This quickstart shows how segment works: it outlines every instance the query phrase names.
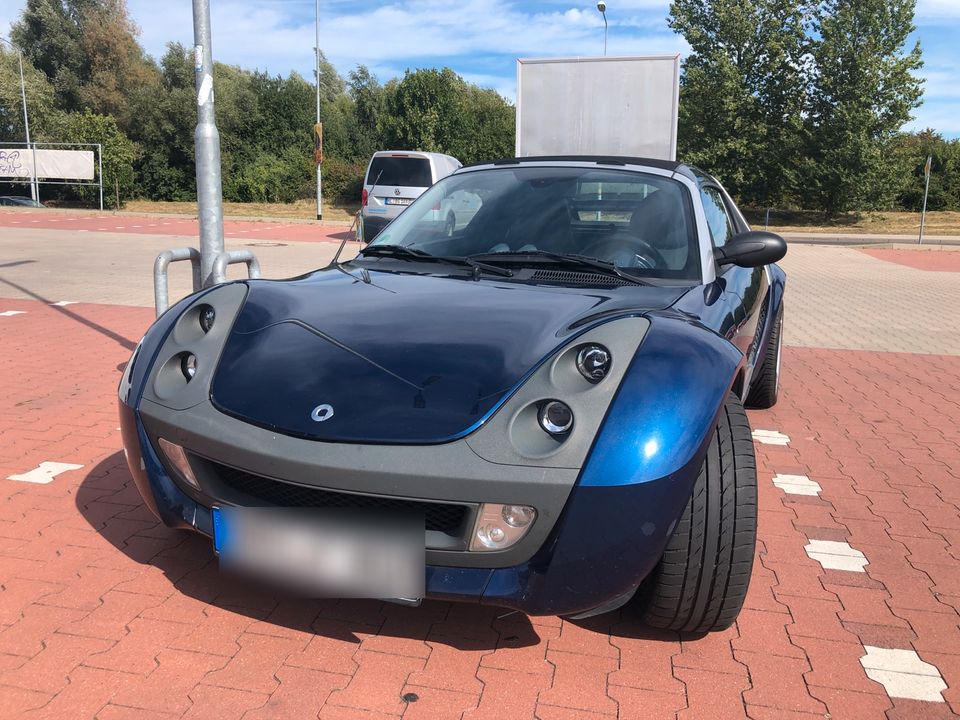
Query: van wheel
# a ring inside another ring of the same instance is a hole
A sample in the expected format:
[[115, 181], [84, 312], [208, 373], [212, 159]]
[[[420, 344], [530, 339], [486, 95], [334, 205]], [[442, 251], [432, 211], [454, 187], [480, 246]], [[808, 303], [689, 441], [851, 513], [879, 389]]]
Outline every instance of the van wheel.
[[782, 343], [783, 309], [781, 305], [771, 332], [758, 375], [753, 379], [746, 403], [747, 407], [758, 409], [767, 409], [772, 407], [777, 403], [780, 378], [781, 349]]
[[688, 503], [658, 565], [643, 583], [632, 601], [643, 622], [652, 627], [697, 633], [726, 629], [734, 622], [744, 602], [751, 576], [756, 540], [757, 516], [757, 496], [755, 459], [750, 427], [743, 406], [734, 394], [729, 394], [712, 437], [708, 450]]
[[363, 243], [367, 244], [372, 241], [375, 237], [376, 233], [372, 226], [368, 223], [366, 219], [361, 220], [362, 226], [362, 237]]
[[449, 237], [453, 235], [456, 228], [456, 219], [454, 213], [450, 212], [446, 217], [445, 228], [445, 235]]

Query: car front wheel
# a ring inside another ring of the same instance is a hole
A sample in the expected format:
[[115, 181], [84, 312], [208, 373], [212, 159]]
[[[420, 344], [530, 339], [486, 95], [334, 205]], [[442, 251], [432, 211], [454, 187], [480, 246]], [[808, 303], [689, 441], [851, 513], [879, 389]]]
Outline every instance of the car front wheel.
[[779, 388], [783, 322], [783, 310], [781, 306], [771, 332], [759, 372], [751, 383], [751, 388], [746, 403], [747, 407], [758, 409], [767, 409], [773, 407], [777, 402]]
[[734, 622], [744, 602], [752, 570], [756, 539], [757, 517], [757, 494], [755, 460], [750, 427], [743, 407], [736, 395], [730, 394], [727, 399], [690, 498], [658, 565], [641, 586], [633, 601], [643, 621], [653, 627], [696, 633], [725, 629]]

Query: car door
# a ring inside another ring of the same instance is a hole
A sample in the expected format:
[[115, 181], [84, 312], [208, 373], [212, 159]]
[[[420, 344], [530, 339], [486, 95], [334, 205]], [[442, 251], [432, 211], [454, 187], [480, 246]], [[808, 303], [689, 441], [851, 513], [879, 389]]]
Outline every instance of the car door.
[[[752, 367], [755, 358], [751, 357], [751, 350], [757, 331], [761, 305], [767, 293], [768, 282], [766, 268], [743, 268], [733, 264], [718, 269], [718, 279], [722, 281], [724, 292], [727, 297], [726, 309], [728, 314], [722, 334], [737, 346], [748, 358], [748, 364]], [[722, 247], [735, 235], [748, 229], [728, 196], [718, 185], [708, 182], [701, 186], [701, 198], [714, 247]]]

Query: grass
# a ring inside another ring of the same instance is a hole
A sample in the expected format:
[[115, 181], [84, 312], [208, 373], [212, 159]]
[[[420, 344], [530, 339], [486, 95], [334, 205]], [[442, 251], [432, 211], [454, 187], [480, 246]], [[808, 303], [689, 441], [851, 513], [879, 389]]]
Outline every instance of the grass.
[[[824, 213], [813, 211], [781, 211], [771, 210], [769, 230], [777, 232], [864, 234], [886, 234], [919, 235], [920, 214], [916, 212], [888, 211], [872, 211], [860, 213], [848, 213], [832, 218], [826, 217]], [[960, 235], [960, 211], [932, 211], [927, 213], [924, 232], [931, 235]], [[761, 209], [744, 210], [744, 214], [755, 229], [763, 229], [765, 221], [766, 211]]]

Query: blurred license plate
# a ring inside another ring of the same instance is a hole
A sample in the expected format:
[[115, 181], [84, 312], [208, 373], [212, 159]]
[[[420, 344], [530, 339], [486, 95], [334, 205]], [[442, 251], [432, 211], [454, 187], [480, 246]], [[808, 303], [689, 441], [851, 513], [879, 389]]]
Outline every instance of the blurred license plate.
[[418, 599], [423, 597], [425, 580], [424, 518], [336, 510], [303, 510], [292, 508], [227, 508], [213, 508], [214, 545], [223, 567], [313, 596], [392, 599]]
[[406, 206], [412, 204], [413, 200], [408, 198], [404, 198], [386, 197], [385, 200], [385, 204], [392, 205], [402, 205]]

